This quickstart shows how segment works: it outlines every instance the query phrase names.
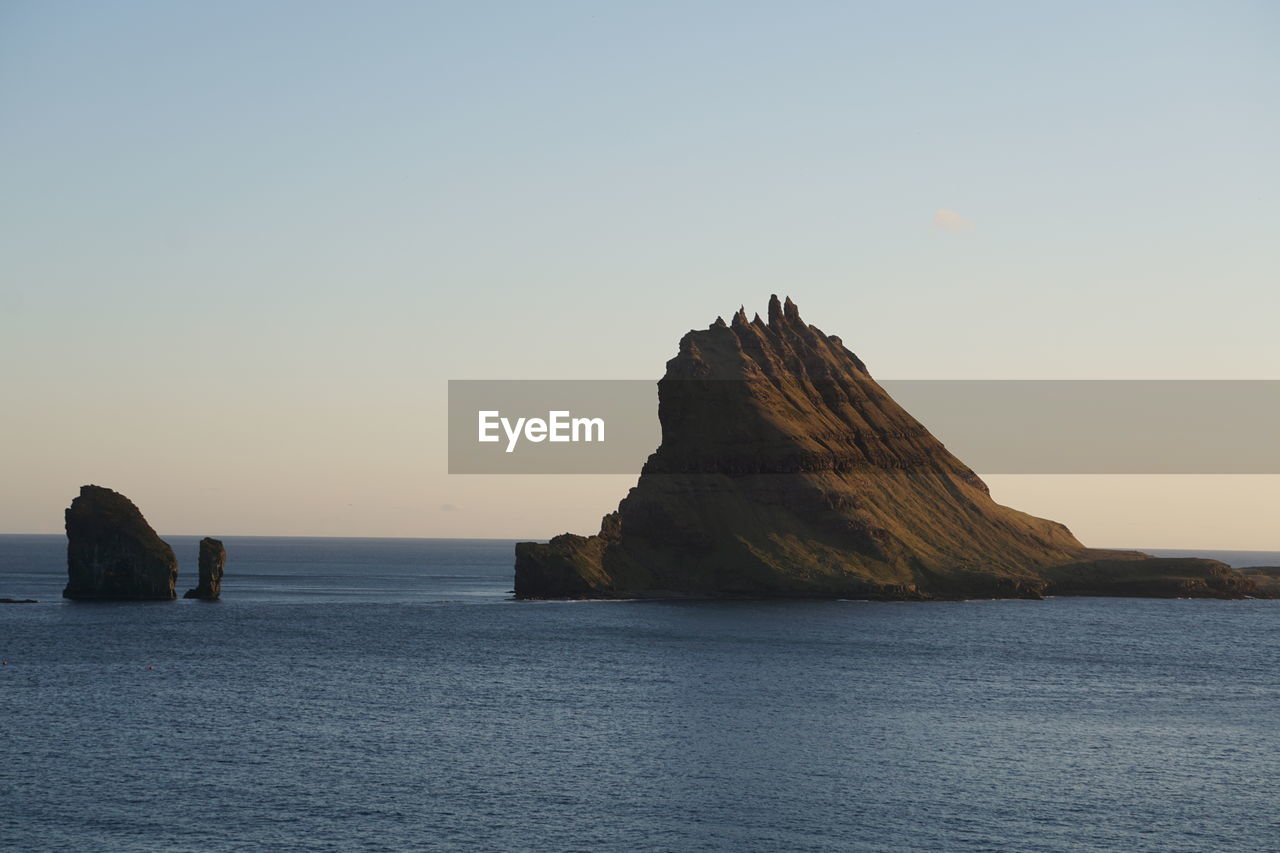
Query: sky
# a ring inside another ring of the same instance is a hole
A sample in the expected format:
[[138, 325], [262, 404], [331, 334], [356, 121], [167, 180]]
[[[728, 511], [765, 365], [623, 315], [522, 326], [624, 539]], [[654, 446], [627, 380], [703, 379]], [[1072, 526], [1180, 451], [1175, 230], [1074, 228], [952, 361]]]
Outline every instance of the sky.
[[[842, 338], [880, 378], [1280, 379], [1280, 167], [1280, 6], [1270, 2], [747, 3], [37, 2], [6, 0], [0, 21], [0, 532], [60, 532], [63, 510], [83, 482], [127, 493], [163, 534], [536, 537], [594, 530], [634, 481], [634, 476], [448, 476], [445, 467], [447, 379], [658, 378], [682, 334], [742, 305], [763, 312], [769, 293], [791, 294], [807, 320]], [[1280, 549], [1280, 477], [989, 477], [998, 500], [1066, 523], [1089, 545]]]

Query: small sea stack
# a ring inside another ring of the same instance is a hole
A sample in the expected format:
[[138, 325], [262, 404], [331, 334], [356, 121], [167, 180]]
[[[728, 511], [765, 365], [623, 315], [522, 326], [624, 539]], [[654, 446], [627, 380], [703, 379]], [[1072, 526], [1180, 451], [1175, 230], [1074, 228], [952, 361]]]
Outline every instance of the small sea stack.
[[75, 600], [171, 600], [176, 598], [175, 588], [178, 566], [173, 550], [151, 527], [138, 509], [127, 497], [110, 489], [94, 485], [84, 485], [65, 513], [65, 528], [68, 541], [68, 582], [62, 597]]
[[206, 536], [200, 543], [199, 556], [199, 578], [197, 587], [186, 591], [184, 599], [218, 600], [220, 596], [220, 586], [226, 560], [226, 551], [222, 541]]

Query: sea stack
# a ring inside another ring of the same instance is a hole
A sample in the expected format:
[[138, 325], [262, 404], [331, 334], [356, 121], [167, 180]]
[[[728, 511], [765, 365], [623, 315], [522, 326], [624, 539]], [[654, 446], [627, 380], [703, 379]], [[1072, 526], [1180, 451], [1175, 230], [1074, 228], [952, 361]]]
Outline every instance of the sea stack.
[[173, 600], [176, 596], [177, 560], [171, 547], [157, 535], [138, 509], [128, 498], [112, 490], [94, 485], [84, 485], [65, 513], [65, 528], [68, 539], [68, 583], [63, 592], [65, 598], [79, 600]]
[[186, 591], [183, 598], [190, 599], [217, 600], [220, 596], [220, 585], [226, 560], [226, 552], [223, 543], [217, 539], [206, 537], [200, 541], [199, 556], [199, 578], [197, 587]]
[[795, 597], [896, 599], [1038, 597], [1052, 593], [1240, 597], [1257, 593], [1256, 585], [1215, 560], [1163, 561], [1138, 552], [1088, 550], [1064, 525], [996, 504], [984, 482], [887, 394], [843, 342], [802, 321], [796, 304], [771, 297], [765, 322], [741, 309], [731, 318], [685, 334], [658, 387], [661, 445], [643, 466], [638, 482], [594, 536], [559, 535], [546, 544], [527, 542], [516, 545], [515, 588], [517, 598], [717, 597]]

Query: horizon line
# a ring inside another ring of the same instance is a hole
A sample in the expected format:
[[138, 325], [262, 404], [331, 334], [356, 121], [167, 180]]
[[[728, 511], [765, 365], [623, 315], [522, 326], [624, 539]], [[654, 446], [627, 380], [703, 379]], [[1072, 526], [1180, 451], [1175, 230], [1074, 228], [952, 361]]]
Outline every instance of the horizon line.
[[[420, 541], [461, 542], [467, 541], [504, 542], [548, 542], [550, 537], [536, 538], [504, 537], [446, 537], [378, 536], [309, 535], [287, 534], [229, 534], [225, 533], [211, 538], [264, 539], [312, 539], [402, 541]], [[1087, 547], [1093, 550], [1217, 551], [1247, 553], [1271, 553], [1280, 552], [1280, 547], [1270, 548], [1250, 548], [1206, 546], [1167, 546], [1099, 545]], [[50, 536], [65, 537], [65, 532], [0, 532], [0, 536]], [[204, 538], [210, 534], [172, 533], [158, 534], [162, 539], [166, 536], [175, 537], [193, 537]]]

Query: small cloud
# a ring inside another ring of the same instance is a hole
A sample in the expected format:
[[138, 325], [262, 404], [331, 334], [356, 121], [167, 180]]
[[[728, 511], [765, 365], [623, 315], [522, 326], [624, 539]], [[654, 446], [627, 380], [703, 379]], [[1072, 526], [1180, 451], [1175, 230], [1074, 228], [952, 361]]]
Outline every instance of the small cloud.
[[933, 227], [952, 233], [961, 233], [969, 231], [975, 227], [973, 223], [954, 211], [940, 207], [933, 215]]
[[457, 512], [461, 510], [458, 506], [451, 503], [444, 503], [439, 506], [439, 510], [443, 512]]

